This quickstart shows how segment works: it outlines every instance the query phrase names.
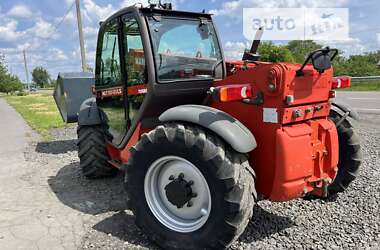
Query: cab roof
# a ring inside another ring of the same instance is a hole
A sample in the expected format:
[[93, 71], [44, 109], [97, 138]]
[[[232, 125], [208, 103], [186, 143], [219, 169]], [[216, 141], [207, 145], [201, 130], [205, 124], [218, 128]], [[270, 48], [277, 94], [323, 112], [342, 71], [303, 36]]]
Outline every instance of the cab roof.
[[143, 7], [139, 7], [138, 5], [135, 5], [121, 9], [120, 10], [116, 12], [104, 21], [104, 23], [106, 23], [116, 17], [121, 16], [128, 13], [132, 13], [153, 14], [157, 14], [165, 16], [173, 16], [190, 17], [197, 18], [201, 17], [209, 19], [211, 18], [212, 14], [200, 12], [192, 12], [184, 11], [172, 10], [159, 8]]

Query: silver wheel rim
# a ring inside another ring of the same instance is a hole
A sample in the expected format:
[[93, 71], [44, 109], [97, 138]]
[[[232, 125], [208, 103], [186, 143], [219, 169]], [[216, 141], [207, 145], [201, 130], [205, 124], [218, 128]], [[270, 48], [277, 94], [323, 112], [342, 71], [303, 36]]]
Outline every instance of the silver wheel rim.
[[[190, 162], [180, 157], [174, 156], [165, 156], [157, 160], [149, 167], [144, 180], [144, 191], [147, 204], [157, 220], [168, 228], [175, 231], [183, 233], [187, 233], [195, 231], [202, 227], [206, 223], [211, 211], [211, 194], [206, 180], [200, 170]], [[182, 172], [185, 181], [193, 181], [194, 184], [191, 187], [193, 191], [197, 196], [191, 199], [191, 207], [185, 205], [179, 209], [168, 200], [165, 191], [165, 186], [171, 182], [170, 177], [173, 176], [179, 176]]]

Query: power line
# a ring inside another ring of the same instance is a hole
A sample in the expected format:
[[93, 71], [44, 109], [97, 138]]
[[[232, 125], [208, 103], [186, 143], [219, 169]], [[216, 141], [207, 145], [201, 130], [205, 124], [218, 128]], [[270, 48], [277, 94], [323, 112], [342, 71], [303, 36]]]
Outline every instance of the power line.
[[[68, 15], [71, 11], [73, 8], [75, 4], [75, 0], [71, 5], [66, 11], [64, 15], [63, 15], [61, 19], [57, 24], [53, 26], [53, 30], [52, 31], [47, 37], [44, 41], [45, 43], [49, 41], [53, 38], [53, 36], [57, 31], [62, 24], [66, 19]], [[22, 49], [19, 49], [18, 52], [22, 52], [24, 50], [28, 50], [32, 46], [30, 43], [30, 45]], [[18, 53], [16, 52], [17, 50], [16, 49], [14, 53], [1, 51], [0, 52], [4, 54], [14, 54]], [[44, 50], [38, 50], [34, 52], [41, 51], [46, 51]]]
[[[47, 37], [44, 41], [46, 43], [50, 41], [53, 37], [53, 36], [57, 31], [62, 24], [66, 19], [68, 15], [71, 11], [73, 8], [75, 4], [75, 2], [73, 2], [70, 7], [66, 10], [65, 14], [63, 15], [61, 19], [57, 24], [53, 26], [53, 30], [52, 31]], [[26, 73], [26, 80], [29, 85], [29, 79], [28, 81], [29, 75], [27, 68], [27, 62], [25, 52], [26, 54], [26, 50], [31, 49], [29, 48], [33, 45], [31, 44], [21, 50], [20, 48], [18, 53], [16, 51], [18, 50], [14, 50], [14, 53], [10, 53], [10, 52], [7, 53], [0, 50], [1, 53], [4, 54], [17, 54], [20, 52], [23, 53], [24, 64]], [[44, 51], [46, 51], [45, 49]]]
[[[53, 38], [53, 36], [57, 31], [58, 29], [62, 24], [65, 20], [66, 18], [73, 8], [75, 4], [75, 2], [73, 2], [69, 8], [67, 10], [59, 22], [55, 25], [54, 24], [53, 30], [48, 36], [48, 37], [45, 41], [45, 43], [49, 41]], [[27, 46], [27, 48], [25, 50], [29, 48]], [[29, 47], [30, 48], [31, 44]]]

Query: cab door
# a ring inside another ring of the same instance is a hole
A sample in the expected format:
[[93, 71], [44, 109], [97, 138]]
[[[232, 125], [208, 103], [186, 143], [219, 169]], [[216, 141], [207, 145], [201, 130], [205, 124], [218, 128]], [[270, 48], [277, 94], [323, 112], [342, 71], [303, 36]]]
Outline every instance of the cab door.
[[108, 22], [101, 28], [98, 43], [96, 63], [96, 81], [95, 86], [97, 94], [97, 105], [106, 115], [110, 133], [115, 144], [118, 144], [121, 140], [127, 129], [125, 105], [124, 82], [122, 72], [122, 66], [120, 40], [120, 25], [119, 18], [115, 18]]
[[107, 116], [110, 135], [112, 135], [112, 143], [117, 146], [121, 144], [142, 104], [146, 93], [146, 75], [145, 58], [140, 31], [137, 20], [131, 15], [116, 18], [106, 23], [101, 30], [98, 43], [96, 79], [97, 105]]

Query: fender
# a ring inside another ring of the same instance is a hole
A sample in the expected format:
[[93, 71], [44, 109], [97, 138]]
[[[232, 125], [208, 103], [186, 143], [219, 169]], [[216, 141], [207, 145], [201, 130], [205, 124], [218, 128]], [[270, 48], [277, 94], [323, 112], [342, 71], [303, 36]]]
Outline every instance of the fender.
[[96, 98], [92, 97], [87, 99], [81, 104], [79, 113], [78, 118], [78, 125], [83, 126], [88, 126], [95, 125], [106, 124], [108, 120], [106, 114], [100, 109], [98, 107], [96, 103]]
[[346, 104], [342, 103], [338, 103], [334, 101], [330, 104], [332, 104], [331, 109], [343, 117], [346, 116], [346, 118], [352, 118], [350, 119], [345, 119], [351, 124], [349, 125], [354, 126], [353, 121], [359, 121], [360, 119], [359, 115], [353, 108]]
[[196, 105], [182, 105], [170, 109], [161, 114], [159, 118], [160, 122], [181, 121], [197, 124], [214, 132], [227, 142], [235, 151], [242, 153], [248, 153], [257, 147], [256, 140], [248, 128], [247, 128], [240, 122], [228, 114], [220, 110], [206, 106]]

